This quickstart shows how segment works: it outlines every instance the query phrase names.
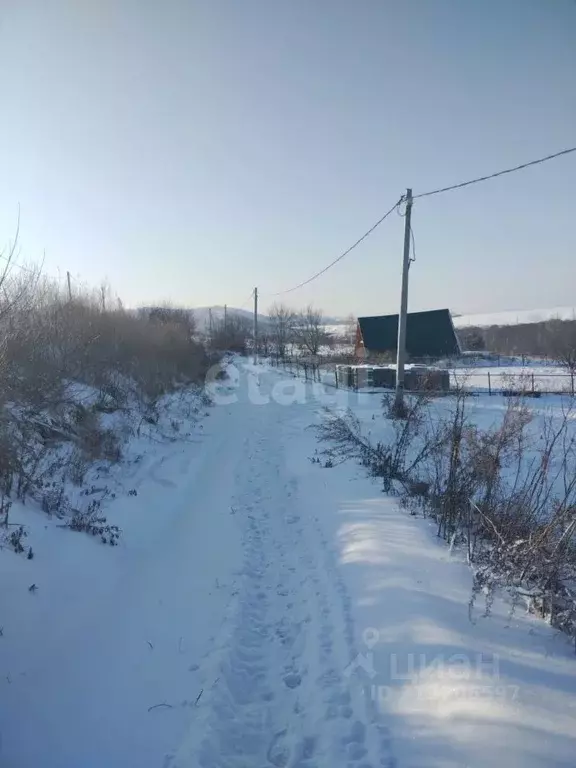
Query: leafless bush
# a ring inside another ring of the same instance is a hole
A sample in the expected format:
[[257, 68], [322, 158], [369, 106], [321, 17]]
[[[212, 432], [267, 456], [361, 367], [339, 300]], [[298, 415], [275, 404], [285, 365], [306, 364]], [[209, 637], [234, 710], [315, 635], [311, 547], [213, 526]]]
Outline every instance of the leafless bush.
[[317, 310], [310, 304], [306, 309], [298, 313], [294, 319], [293, 328], [294, 339], [301, 349], [301, 350], [314, 356], [318, 355], [319, 350], [322, 344], [326, 343], [327, 339], [327, 335], [324, 329], [324, 322], [322, 310]]
[[276, 354], [279, 358], [285, 358], [288, 350], [288, 346], [294, 341], [294, 328], [296, 320], [296, 312], [288, 306], [281, 304], [275, 304], [268, 310], [269, 320], [269, 335]]
[[[369, 469], [373, 476], [382, 478], [385, 491], [391, 490], [393, 481], [398, 481], [405, 486], [411, 482], [411, 477], [434, 449], [433, 442], [420, 441], [416, 450], [412, 450], [422, 430], [427, 399], [415, 396], [406, 398], [407, 402], [405, 418], [391, 421], [391, 440], [386, 445], [383, 441], [372, 442], [369, 436], [365, 434], [357, 417], [349, 410], [343, 415], [337, 415], [327, 410], [325, 420], [316, 428], [319, 439], [330, 446], [324, 453], [340, 462], [348, 460], [356, 460]], [[384, 409], [390, 408], [389, 401], [384, 397]]]
[[573, 590], [576, 578], [576, 439], [570, 429], [571, 409], [567, 409], [560, 418], [547, 417], [536, 450], [530, 451], [520, 429], [513, 455], [516, 469], [513, 481], [497, 483], [490, 498], [485, 497], [472, 504], [472, 517], [476, 516], [483, 531], [480, 545], [474, 553], [478, 567], [476, 579], [477, 589], [490, 590], [497, 586], [504, 586], [520, 596], [528, 599], [531, 606], [549, 618], [554, 625], [576, 632], [576, 594]]
[[0, 546], [6, 545], [17, 554], [21, 554], [25, 552], [24, 541], [25, 537], [28, 535], [24, 525], [19, 525], [11, 529], [4, 531], [0, 531]]
[[120, 530], [118, 526], [109, 524], [101, 511], [99, 501], [93, 500], [85, 510], [75, 512], [67, 526], [72, 530], [89, 533], [90, 535], [100, 537], [102, 543], [109, 544], [112, 546], [117, 545], [120, 534]]
[[[33, 269], [13, 273], [3, 267], [0, 271], [0, 493], [24, 500], [32, 494], [48, 513], [64, 516], [72, 512], [63, 488], [66, 479], [81, 485], [90, 462], [97, 460], [116, 462], [121, 458], [120, 440], [115, 432], [102, 426], [101, 415], [120, 409], [133, 409], [153, 420], [160, 395], [203, 382], [209, 361], [204, 349], [194, 338], [194, 320], [190, 312], [165, 306], [142, 311], [125, 311], [106, 285], [94, 292], [76, 287], [72, 297], [62, 291], [56, 282], [42, 277]], [[15, 251], [13, 244], [5, 254], [9, 265]]]
[[572, 395], [575, 390], [574, 384], [576, 373], [576, 320], [571, 321], [556, 321], [553, 326], [554, 330], [553, 336], [551, 342], [551, 353], [555, 356], [559, 363], [567, 369], [570, 375], [571, 387]]
[[75, 433], [76, 441], [82, 452], [90, 462], [99, 458], [114, 463], [118, 462], [122, 456], [118, 437], [115, 432], [109, 429], [102, 429], [99, 424], [98, 415], [95, 411], [77, 407], [77, 419]]
[[209, 365], [203, 349], [192, 337], [194, 326], [190, 314], [180, 310], [163, 307], [143, 313], [130, 312], [114, 307], [105, 311], [95, 296], [76, 293], [71, 302], [51, 281], [41, 280], [28, 287], [32, 296], [25, 309], [14, 308], [4, 318], [0, 311], [0, 331], [4, 340], [1, 358], [0, 383], [8, 398], [21, 399], [41, 405], [52, 403], [63, 397], [62, 388], [66, 379], [92, 385], [120, 407], [133, 395], [154, 398], [184, 382], [200, 381]]
[[212, 349], [217, 350], [236, 353], [244, 355], [247, 353], [248, 343], [252, 336], [252, 323], [248, 318], [230, 313], [226, 318], [213, 322], [210, 343]]
[[484, 594], [488, 611], [496, 588], [506, 588], [516, 600], [527, 600], [532, 608], [548, 618], [554, 625], [576, 636], [576, 440], [572, 425], [572, 407], [567, 407], [560, 416], [548, 416], [536, 441], [528, 429], [533, 417], [522, 394], [510, 397], [501, 422], [487, 429], [480, 429], [470, 418], [467, 394], [461, 389], [456, 394], [447, 413], [432, 419], [425, 399], [413, 400], [404, 419], [388, 422], [389, 440], [373, 444], [363, 431], [359, 420], [350, 413], [343, 416], [330, 415], [318, 431], [321, 440], [330, 443], [327, 453], [341, 460], [354, 459], [360, 461], [372, 474], [383, 478], [385, 491], [394, 483], [404, 491], [403, 504], [412, 512], [421, 512], [436, 519], [438, 536], [454, 544], [460, 542], [466, 549], [469, 561], [474, 563], [475, 575], [471, 609], [479, 594]]
[[84, 454], [81, 450], [75, 450], [71, 455], [68, 466], [68, 476], [73, 484], [77, 486], [81, 486], [88, 470], [89, 464]]

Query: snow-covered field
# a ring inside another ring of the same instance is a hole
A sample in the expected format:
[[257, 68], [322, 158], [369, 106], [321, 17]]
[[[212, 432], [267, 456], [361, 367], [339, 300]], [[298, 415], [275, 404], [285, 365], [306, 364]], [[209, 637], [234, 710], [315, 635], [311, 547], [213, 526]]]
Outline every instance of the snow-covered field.
[[[133, 452], [143, 457], [125, 467], [124, 489], [107, 508], [108, 519], [124, 529], [118, 548], [105, 547], [89, 536], [61, 529], [38, 510], [26, 511], [36, 555], [31, 562], [8, 551], [1, 552], [0, 643], [0, 764], [9, 768], [225, 768], [456, 768], [573, 766], [576, 749], [576, 660], [567, 640], [534, 616], [511, 614], [507, 603], [497, 601], [489, 617], [468, 613], [472, 574], [458, 553], [448, 553], [427, 523], [407, 515], [355, 466], [322, 467], [310, 461], [318, 446], [310, 425], [319, 421], [323, 406], [350, 407], [375, 430], [381, 416], [379, 398], [285, 379], [283, 372], [245, 365], [213, 388], [217, 403], [203, 420], [180, 428], [189, 438], [168, 444], [143, 437]], [[496, 409], [502, 398], [485, 398], [489, 408]]]
[[572, 320], [576, 317], [576, 307], [559, 306], [551, 308], [527, 310], [508, 310], [499, 312], [457, 315], [453, 315], [453, 323], [456, 328], [473, 327], [486, 327], [494, 325], [509, 325], [535, 323], [553, 319]]
[[460, 368], [451, 370], [452, 384], [476, 391], [499, 391], [512, 387], [522, 388], [527, 391], [567, 393], [571, 391], [571, 378], [566, 369], [558, 366], [518, 366], [477, 366], [468, 369]]

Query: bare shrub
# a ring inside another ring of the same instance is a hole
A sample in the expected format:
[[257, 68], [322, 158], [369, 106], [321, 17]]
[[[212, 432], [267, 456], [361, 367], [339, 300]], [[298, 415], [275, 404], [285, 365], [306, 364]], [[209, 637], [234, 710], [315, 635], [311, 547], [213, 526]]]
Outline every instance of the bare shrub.
[[296, 314], [294, 310], [287, 306], [282, 304], [275, 304], [268, 310], [269, 319], [270, 323], [269, 328], [269, 335], [273, 345], [276, 355], [280, 358], [285, 358], [289, 345], [294, 341], [294, 327], [296, 319]]
[[[354, 459], [359, 461], [374, 475], [383, 478], [385, 490], [390, 490], [394, 480], [403, 493], [403, 503], [412, 513], [421, 512], [434, 518], [437, 523], [437, 534], [452, 544], [462, 543], [475, 570], [474, 585], [470, 603], [471, 610], [480, 594], [485, 597], [485, 610], [489, 612], [496, 588], [503, 588], [511, 593], [515, 602], [526, 600], [531, 608], [549, 619], [554, 626], [576, 636], [576, 437], [571, 426], [573, 419], [572, 406], [566, 407], [560, 416], [548, 415], [537, 440], [532, 439], [528, 427], [534, 417], [521, 393], [509, 398], [501, 422], [487, 429], [480, 429], [470, 418], [467, 394], [460, 388], [452, 400], [448, 413], [431, 419], [426, 399], [413, 401], [407, 410], [406, 419], [396, 419], [388, 424], [389, 440], [373, 444], [362, 431], [360, 421], [350, 413], [340, 417], [330, 413], [318, 430], [319, 437], [331, 446], [324, 452], [341, 460]], [[390, 408], [386, 398], [383, 407]]]
[[91, 535], [100, 537], [102, 543], [109, 544], [114, 547], [118, 542], [120, 534], [120, 530], [118, 526], [109, 524], [100, 509], [100, 502], [93, 500], [85, 510], [75, 512], [67, 525], [71, 530], [85, 532]]
[[324, 322], [322, 310], [316, 309], [310, 304], [306, 309], [298, 313], [294, 319], [293, 326], [293, 332], [295, 341], [300, 347], [304, 351], [314, 356], [318, 355], [320, 347], [327, 341], [327, 335], [324, 328]]
[[104, 311], [100, 303], [89, 294], [77, 295], [71, 302], [49, 281], [42, 281], [37, 287], [32, 307], [23, 312], [12, 312], [4, 332], [6, 340], [4, 355], [8, 390], [20, 397], [24, 389], [31, 390], [26, 399], [40, 405], [53, 402], [62, 397], [62, 385], [66, 379], [94, 386], [120, 407], [134, 394], [154, 398], [174, 388], [176, 384], [201, 380], [207, 368], [207, 361], [203, 348], [192, 338], [193, 320], [181, 311], [164, 308], [150, 314], [129, 312], [116, 308]]
[[[67, 479], [80, 486], [91, 461], [118, 462], [121, 458], [120, 436], [101, 425], [101, 415], [120, 409], [134, 410], [152, 422], [158, 421], [157, 403], [162, 395], [202, 383], [210, 362], [203, 348], [194, 338], [195, 327], [192, 312], [165, 306], [137, 312], [124, 310], [120, 301], [115, 299], [107, 285], [94, 292], [76, 286], [72, 297], [62, 291], [56, 282], [42, 277], [33, 269], [14, 274], [3, 266], [0, 272], [0, 493], [24, 500], [30, 495], [40, 503], [47, 513], [65, 516], [72, 513], [63, 485]], [[13, 244], [4, 255], [10, 265], [14, 251]], [[81, 402], [85, 390], [86, 403]]]
[[17, 554], [21, 554], [24, 553], [25, 549], [23, 541], [27, 535], [24, 525], [19, 525], [10, 531], [5, 533], [3, 537], [3, 541]]
[[[416, 449], [412, 451], [422, 430], [425, 410], [427, 402], [426, 398], [414, 396], [406, 398], [407, 406], [404, 418], [391, 421], [391, 439], [388, 444], [378, 441], [374, 443], [364, 434], [359, 419], [349, 410], [343, 415], [337, 415], [327, 410], [325, 419], [316, 429], [319, 439], [331, 445], [324, 453], [340, 462], [348, 460], [357, 460], [370, 471], [373, 476], [382, 478], [385, 491], [392, 490], [392, 481], [397, 480], [403, 485], [408, 484], [412, 475], [434, 449], [434, 442], [420, 441]], [[383, 400], [385, 410], [391, 407], [386, 395]]]
[[550, 344], [552, 354], [555, 355], [559, 363], [566, 368], [570, 375], [570, 383], [572, 395], [575, 392], [574, 383], [576, 372], [576, 320], [571, 321], [556, 321], [553, 326], [554, 330]]
[[248, 342], [252, 337], [252, 324], [249, 318], [230, 313], [225, 319], [215, 321], [212, 326], [212, 333], [210, 339], [211, 349], [246, 355], [248, 348]]
[[71, 455], [68, 466], [68, 476], [74, 485], [81, 486], [84, 480], [86, 473], [88, 470], [88, 462], [84, 454], [81, 450], [75, 450]]

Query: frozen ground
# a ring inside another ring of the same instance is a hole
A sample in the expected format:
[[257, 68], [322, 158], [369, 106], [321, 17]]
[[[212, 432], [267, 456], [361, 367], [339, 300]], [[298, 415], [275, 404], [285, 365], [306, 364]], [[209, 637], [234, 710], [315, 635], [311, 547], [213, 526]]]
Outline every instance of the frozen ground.
[[576, 661], [566, 639], [532, 616], [510, 616], [506, 604], [497, 602], [491, 616], [468, 615], [471, 581], [469, 568], [436, 540], [428, 524], [402, 513], [358, 467], [343, 465], [328, 470], [310, 461], [317, 444], [308, 426], [318, 420], [322, 404], [351, 407], [368, 423], [377, 412], [379, 398], [285, 381], [280, 372], [248, 368], [216, 391], [218, 403], [203, 422], [192, 427], [190, 441], [150, 448], [126, 482], [138, 495], [117, 497], [108, 517], [125, 529], [120, 548], [104, 547], [87, 536], [59, 529], [38, 512], [34, 534], [38, 555], [31, 561], [1, 552], [0, 641], [0, 764], [9, 768], [266, 768], [483, 768], [488, 765], [522, 768], [573, 766], [576, 749]]

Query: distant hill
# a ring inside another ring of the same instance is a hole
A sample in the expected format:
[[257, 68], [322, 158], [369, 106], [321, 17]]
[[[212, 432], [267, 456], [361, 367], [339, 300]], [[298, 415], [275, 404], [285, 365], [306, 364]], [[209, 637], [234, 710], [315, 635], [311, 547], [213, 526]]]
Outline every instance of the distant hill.
[[[224, 306], [213, 306], [211, 307], [201, 307], [193, 308], [192, 311], [196, 320], [198, 330], [203, 331], [207, 330], [209, 326], [210, 311], [211, 311], [213, 322], [223, 321], [225, 312]], [[242, 318], [250, 322], [253, 322], [253, 310], [228, 307], [226, 311], [229, 318], [234, 317]], [[259, 324], [263, 327], [269, 322], [268, 316], [260, 313], [258, 315]]]
[[[201, 307], [193, 308], [192, 311], [196, 319], [198, 330], [203, 331], [207, 329], [209, 324], [209, 314], [211, 309], [213, 322], [223, 320], [224, 316], [224, 306], [213, 306], [211, 307]], [[253, 318], [253, 309], [243, 309], [232, 307], [227, 308], [228, 317], [235, 316], [245, 318], [252, 322]], [[346, 322], [343, 318], [329, 316], [325, 316], [324, 321], [327, 326], [340, 326]], [[258, 317], [260, 326], [264, 327], [270, 322], [270, 318], [265, 314], [258, 313]]]
[[555, 308], [526, 310], [514, 310], [491, 313], [485, 313], [462, 315], [458, 315], [452, 314], [453, 321], [455, 328], [475, 327], [488, 327], [494, 325], [511, 325], [531, 323], [535, 323], [553, 319], [571, 320], [576, 318], [576, 307], [553, 307]]

